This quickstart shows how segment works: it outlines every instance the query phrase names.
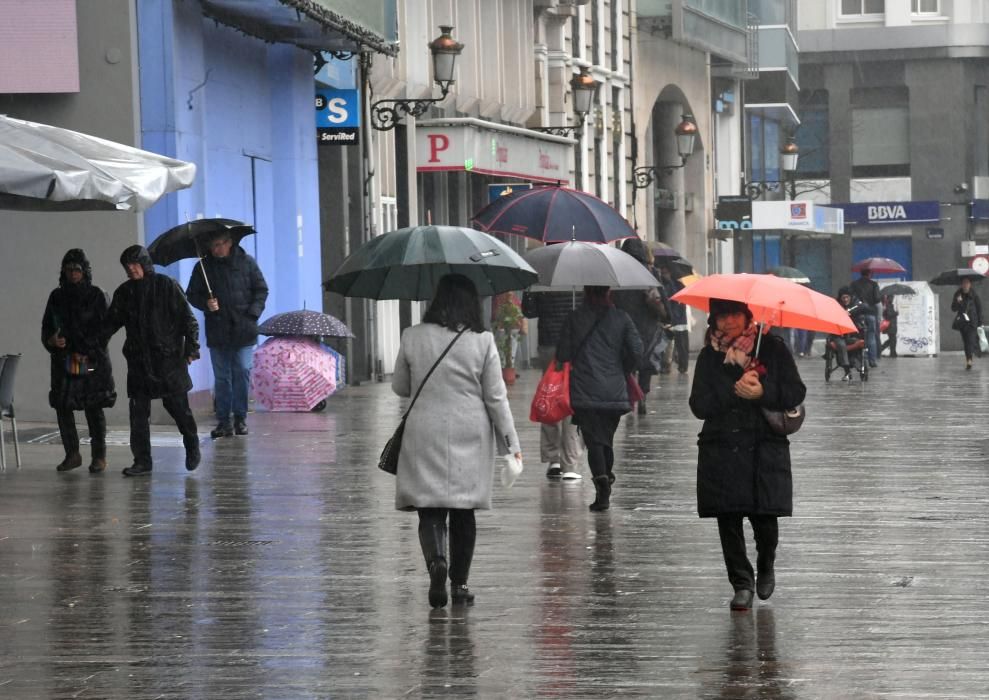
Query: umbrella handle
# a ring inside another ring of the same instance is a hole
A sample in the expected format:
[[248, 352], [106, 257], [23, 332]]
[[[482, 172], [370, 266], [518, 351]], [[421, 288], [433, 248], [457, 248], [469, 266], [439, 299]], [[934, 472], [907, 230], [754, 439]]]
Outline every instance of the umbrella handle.
[[204, 256], [200, 250], [198, 240], [194, 238], [193, 241], [196, 251], [202, 276], [207, 289], [209, 298], [213, 300], [214, 295], [205, 270], [204, 263]]

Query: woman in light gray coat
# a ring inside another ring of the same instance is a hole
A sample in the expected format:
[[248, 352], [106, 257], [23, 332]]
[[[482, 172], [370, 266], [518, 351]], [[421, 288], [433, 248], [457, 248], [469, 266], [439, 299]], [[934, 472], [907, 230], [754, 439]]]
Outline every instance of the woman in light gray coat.
[[[466, 586], [476, 538], [474, 509], [490, 509], [495, 454], [513, 454], [521, 460], [520, 445], [512, 417], [493, 335], [483, 329], [480, 301], [473, 283], [461, 274], [441, 277], [433, 300], [421, 323], [403, 332], [391, 386], [398, 395], [409, 398], [420, 387], [426, 374], [449, 345], [451, 349], [428, 380], [408, 417], [398, 463], [396, 487], [396, 509], [417, 511], [419, 515], [419, 539], [430, 577], [429, 602], [433, 608], [447, 605], [446, 579], [449, 572], [452, 602], [470, 604], [475, 598]], [[446, 550], [447, 514], [449, 514], [450, 544], [449, 568]]]

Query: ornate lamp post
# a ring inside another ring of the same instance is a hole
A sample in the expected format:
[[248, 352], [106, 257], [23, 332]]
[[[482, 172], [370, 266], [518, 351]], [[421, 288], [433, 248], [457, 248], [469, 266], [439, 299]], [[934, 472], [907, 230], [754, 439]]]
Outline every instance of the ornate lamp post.
[[693, 152], [695, 145], [698, 128], [691, 114], [682, 115], [682, 120], [674, 129], [677, 145], [677, 150], [681, 160], [680, 164], [667, 166], [641, 166], [633, 170], [633, 189], [645, 189], [654, 182], [659, 172], [669, 175], [676, 170], [684, 167], [689, 157]]
[[371, 107], [371, 119], [373, 128], [380, 131], [392, 130], [404, 115], [419, 118], [432, 106], [443, 101], [447, 96], [453, 83], [456, 59], [465, 47], [451, 36], [453, 26], [440, 26], [441, 34], [428, 45], [433, 58], [433, 81], [441, 87], [441, 96], [437, 98], [409, 99], [387, 99], [374, 102]]
[[572, 126], [559, 126], [535, 127], [531, 130], [558, 136], [580, 135], [586, 116], [590, 111], [600, 83], [592, 76], [586, 67], [582, 67], [579, 73], [570, 80], [573, 97], [573, 109], [576, 123]]
[[766, 191], [778, 191], [781, 186], [787, 188], [790, 199], [796, 199], [796, 184], [794, 178], [799, 156], [799, 149], [792, 137], [788, 137], [787, 142], [779, 149], [781, 170], [783, 174], [783, 179], [776, 181], [765, 181], [750, 183], [743, 182], [743, 192], [751, 199], [756, 199], [762, 196]]

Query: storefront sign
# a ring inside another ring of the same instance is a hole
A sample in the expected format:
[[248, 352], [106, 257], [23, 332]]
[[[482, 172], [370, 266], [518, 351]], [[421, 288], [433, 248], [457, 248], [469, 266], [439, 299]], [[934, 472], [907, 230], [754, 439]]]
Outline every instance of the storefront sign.
[[944, 229], [940, 227], [928, 227], [926, 230], [926, 238], [930, 240], [940, 240], [944, 238]]
[[908, 224], [917, 223], [931, 223], [940, 221], [940, 204], [936, 201], [902, 201], [900, 202], [840, 203], [834, 203], [829, 206], [843, 208], [846, 225]]
[[359, 91], [355, 89], [343, 90], [326, 88], [317, 91], [315, 98], [317, 137], [319, 145], [355, 145], [359, 143], [360, 111]]
[[472, 118], [418, 121], [416, 131], [416, 166], [418, 172], [465, 171], [488, 175], [525, 179], [530, 181], [567, 184], [572, 152], [568, 139], [526, 133], [523, 129], [508, 127]]
[[715, 212], [716, 225], [718, 229], [725, 230], [752, 229], [752, 202], [747, 197], [729, 196], [719, 197]]
[[970, 218], [976, 220], [989, 220], [989, 199], [975, 199], [971, 204], [971, 213]]
[[844, 214], [841, 209], [821, 205], [808, 201], [759, 201], [752, 203], [752, 228], [759, 230], [797, 231], [811, 233], [843, 234], [844, 230]]

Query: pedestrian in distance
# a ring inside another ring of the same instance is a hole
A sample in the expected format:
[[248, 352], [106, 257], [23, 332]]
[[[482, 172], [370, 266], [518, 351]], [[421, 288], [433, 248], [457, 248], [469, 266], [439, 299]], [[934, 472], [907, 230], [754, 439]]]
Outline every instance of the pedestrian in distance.
[[[545, 370], [554, 359], [561, 330], [566, 319], [582, 300], [582, 293], [549, 291], [545, 292], [527, 292], [522, 296], [522, 313], [527, 318], [538, 318], [538, 339], [537, 350], [540, 370]], [[582, 478], [578, 471], [584, 450], [576, 427], [568, 418], [555, 424], [540, 423], [540, 459], [546, 466], [546, 477], [551, 480], [576, 480]]]
[[671, 319], [668, 330], [673, 339], [664, 352], [662, 373], [670, 373], [675, 360], [679, 374], [687, 374], [689, 365], [689, 327], [686, 306], [671, 299], [673, 295], [683, 289], [685, 285], [679, 280], [673, 278], [671, 271], [668, 266], [660, 264], [659, 268], [660, 278], [669, 304]]
[[[495, 452], [522, 460], [521, 449], [509, 405], [494, 336], [484, 328], [480, 301], [474, 284], [464, 275], [446, 275], [440, 279], [433, 299], [421, 323], [403, 331], [392, 380], [393, 392], [406, 398], [423, 388], [406, 422], [396, 474], [396, 509], [418, 512], [420, 544], [430, 580], [428, 599], [433, 608], [443, 607], [448, 603], [447, 577], [450, 583], [450, 597], [454, 604], [473, 604], [474, 595], [467, 586], [476, 540], [475, 510], [491, 508]], [[450, 348], [424, 386], [423, 380], [446, 349]], [[446, 545], [449, 530], [449, 557]]]
[[962, 278], [960, 286], [954, 294], [952, 299], [951, 310], [956, 313], [952, 328], [961, 334], [966, 361], [966, 370], [971, 370], [974, 355], [981, 355], [978, 336], [978, 329], [982, 324], [982, 315], [981, 302], [978, 295], [973, 288], [971, 278]]
[[102, 333], [108, 310], [107, 296], [103, 290], [92, 284], [92, 271], [90, 263], [82, 249], [75, 248], [67, 251], [62, 260], [58, 287], [51, 292], [42, 319], [41, 340], [50, 355], [50, 381], [49, 403], [55, 410], [65, 456], [56, 468], [60, 473], [82, 466], [79, 437], [73, 411], [83, 411], [88, 425], [91, 449], [90, 473], [100, 473], [106, 469], [106, 424], [104, 409], [115, 405], [116, 396], [110, 356]]
[[187, 366], [199, 357], [198, 324], [178, 283], [169, 276], [156, 274], [149, 252], [139, 244], [124, 249], [120, 259], [128, 278], [114, 293], [103, 333], [107, 339], [123, 326], [126, 332], [123, 353], [128, 365], [127, 392], [129, 399], [130, 443], [134, 464], [123, 470], [124, 476], [150, 475], [153, 466], [150, 437], [150, 407], [152, 399], [160, 399], [181, 433], [186, 453], [186, 470], [195, 470], [201, 461], [196, 421], [189, 406], [188, 391], [193, 387]]
[[[711, 299], [706, 342], [697, 359], [689, 404], [693, 414], [704, 422], [698, 439], [697, 497], [699, 517], [717, 519], [722, 551], [729, 580], [735, 592], [730, 604], [732, 610], [750, 610], [755, 590], [763, 601], [771, 596], [775, 587], [775, 558], [778, 541], [778, 517], [792, 515], [792, 478], [788, 438], [771, 430], [761, 409], [786, 410], [802, 404], [806, 391], [792, 356], [780, 338], [765, 334], [756, 355], [758, 329], [747, 306], [739, 302]], [[747, 516], [753, 528], [757, 552], [757, 579], [747, 555], [743, 521]]]
[[657, 286], [644, 290], [613, 290], [610, 295], [616, 307], [624, 311], [632, 320], [644, 346], [636, 372], [637, 381], [643, 396], [636, 407], [638, 415], [647, 415], [646, 399], [650, 391], [652, 377], [659, 372], [663, 349], [668, 343], [664, 326], [668, 325], [671, 319], [668, 301], [659, 280], [651, 266], [651, 256], [646, 245], [639, 238], [629, 238], [622, 242], [622, 250], [636, 259], [657, 278]]
[[610, 507], [610, 497], [615, 479], [613, 441], [621, 416], [631, 411], [626, 377], [638, 367], [643, 348], [642, 341], [630, 317], [612, 304], [609, 286], [585, 286], [583, 304], [568, 317], [561, 332], [555, 358], [561, 362], [571, 362], [570, 389], [571, 405], [574, 411], [572, 421], [578, 428], [586, 447], [596, 495], [590, 511], [604, 511]]
[[867, 313], [862, 316], [866, 325], [864, 333], [867, 351], [867, 359], [870, 367], [876, 367], [879, 355], [879, 320], [881, 313], [881, 298], [879, 285], [872, 278], [872, 271], [864, 268], [860, 273], [860, 277], [852, 282], [848, 286], [852, 294], [856, 297], [865, 305]]
[[897, 320], [899, 313], [895, 306], [893, 295], [886, 295], [882, 295], [883, 318], [888, 324], [885, 331], [887, 338], [880, 347], [880, 354], [888, 348], [890, 358], [897, 358], [897, 341], [898, 325]]
[[210, 432], [213, 439], [248, 434], [247, 422], [248, 398], [254, 348], [257, 342], [257, 322], [264, 310], [268, 292], [266, 281], [256, 261], [234, 242], [229, 233], [221, 230], [210, 239], [208, 254], [192, 273], [186, 292], [189, 302], [204, 313], [206, 341], [209, 351], [214, 377], [214, 408], [218, 425]]

